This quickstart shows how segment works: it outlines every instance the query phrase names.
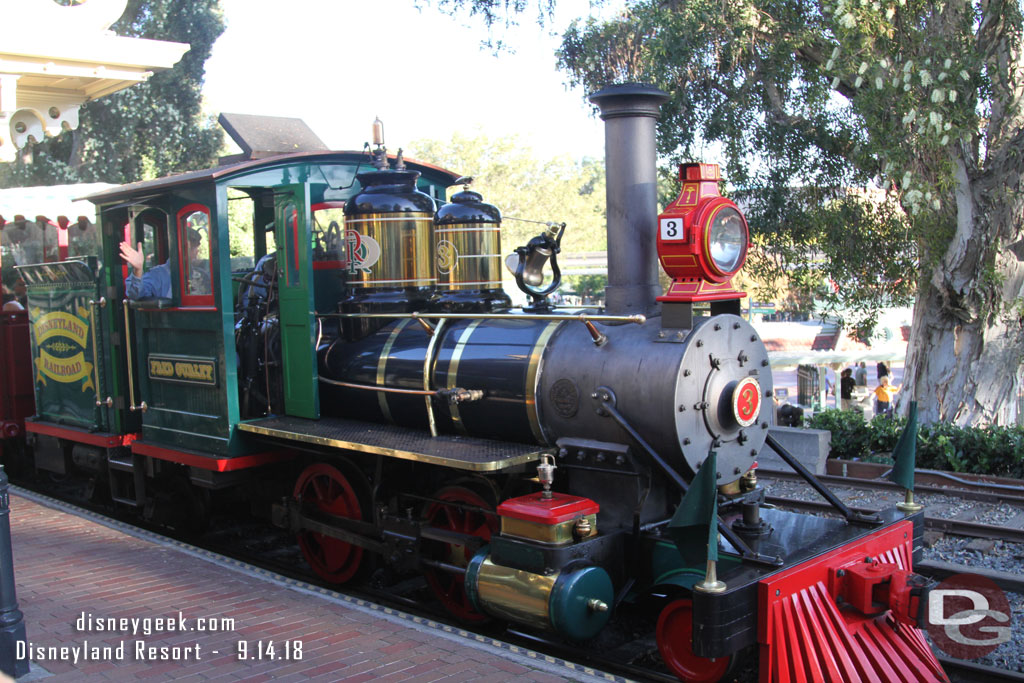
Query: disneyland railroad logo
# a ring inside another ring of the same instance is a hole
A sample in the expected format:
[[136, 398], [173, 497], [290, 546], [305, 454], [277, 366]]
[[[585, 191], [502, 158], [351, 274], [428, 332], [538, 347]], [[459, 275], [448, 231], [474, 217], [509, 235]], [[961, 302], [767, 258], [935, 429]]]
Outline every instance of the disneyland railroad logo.
[[82, 391], [95, 390], [93, 383], [93, 364], [85, 360], [85, 353], [90, 329], [89, 310], [79, 305], [76, 312], [56, 311], [34, 316], [33, 331], [38, 351], [35, 360], [38, 381], [45, 385], [48, 378], [60, 383], [66, 384], [83, 381]]
[[346, 251], [347, 271], [351, 276], [361, 272], [366, 273], [370, 272], [370, 268], [378, 262], [381, 254], [381, 248], [378, 242], [371, 236], [361, 234], [355, 230], [349, 228], [346, 232]]
[[928, 598], [928, 631], [937, 646], [951, 656], [963, 659], [976, 659], [988, 655], [1000, 645], [1011, 640], [1011, 609], [1008, 600], [1002, 590], [989, 578], [973, 574], [956, 574], [946, 579], [930, 592]]

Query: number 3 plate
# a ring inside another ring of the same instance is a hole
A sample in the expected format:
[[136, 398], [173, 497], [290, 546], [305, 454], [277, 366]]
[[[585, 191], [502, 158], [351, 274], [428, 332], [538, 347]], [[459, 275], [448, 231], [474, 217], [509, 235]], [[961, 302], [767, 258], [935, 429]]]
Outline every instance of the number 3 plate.
[[660, 237], [662, 241], [680, 241], [684, 239], [684, 232], [682, 227], [683, 221], [681, 217], [660, 218]]

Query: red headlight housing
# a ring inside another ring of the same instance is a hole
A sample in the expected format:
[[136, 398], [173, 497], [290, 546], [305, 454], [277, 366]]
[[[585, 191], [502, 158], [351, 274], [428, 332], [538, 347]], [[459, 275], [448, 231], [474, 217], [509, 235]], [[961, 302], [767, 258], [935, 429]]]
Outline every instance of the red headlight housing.
[[664, 270], [673, 280], [669, 290], [658, 300], [685, 302], [738, 299], [747, 295], [733, 288], [731, 279], [744, 265], [749, 245], [749, 228], [743, 213], [735, 203], [721, 195], [718, 189], [719, 167], [715, 164], [685, 164], [680, 167], [681, 193], [660, 215], [657, 245], [659, 259]]

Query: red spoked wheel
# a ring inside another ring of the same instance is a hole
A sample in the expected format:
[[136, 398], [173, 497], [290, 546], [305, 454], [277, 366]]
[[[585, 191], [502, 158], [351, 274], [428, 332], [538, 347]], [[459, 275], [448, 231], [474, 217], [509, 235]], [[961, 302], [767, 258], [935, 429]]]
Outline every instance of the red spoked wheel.
[[[359, 497], [348, 478], [334, 466], [324, 463], [316, 463], [307, 467], [300, 475], [294, 488], [293, 496], [302, 505], [330, 515], [363, 520], [363, 511]], [[298, 535], [298, 542], [304, 557], [316, 574], [322, 578], [333, 583], [344, 583], [353, 578], [359, 569], [363, 558], [363, 549], [341, 540], [310, 531], [301, 531]]]
[[692, 600], [687, 598], [676, 600], [667, 605], [660, 613], [656, 630], [656, 641], [663, 660], [668, 667], [678, 678], [689, 683], [712, 683], [718, 681], [726, 674], [731, 662], [731, 657], [713, 658], [706, 658], [695, 655], [692, 648]]
[[[424, 514], [425, 519], [432, 527], [476, 536], [488, 542], [500, 527], [497, 515], [485, 514], [482, 510], [494, 511], [495, 505], [475, 491], [462, 486], [449, 486], [439, 490], [433, 497], [439, 501], [428, 505]], [[463, 574], [428, 568], [424, 572], [429, 585], [447, 610], [457, 618], [466, 622], [477, 623], [485, 621], [487, 617], [474, 609], [465, 591], [465, 579]], [[460, 567], [467, 567], [474, 553], [467, 546], [431, 541], [426, 552], [434, 559]]]

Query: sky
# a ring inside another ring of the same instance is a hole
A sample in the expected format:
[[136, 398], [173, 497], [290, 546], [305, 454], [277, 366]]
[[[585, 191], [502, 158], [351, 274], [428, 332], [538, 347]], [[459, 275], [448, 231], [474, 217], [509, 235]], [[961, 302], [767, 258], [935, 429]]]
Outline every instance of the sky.
[[[529, 10], [519, 18], [520, 26], [500, 35], [516, 52], [497, 55], [480, 44], [488, 35], [481, 22], [464, 16], [453, 18], [430, 6], [417, 10], [413, 0], [291, 0], [287, 3], [256, 3], [251, 0], [221, 0], [227, 26], [207, 62], [204, 95], [207, 111], [299, 117], [332, 149], [360, 149], [370, 138], [372, 121], [378, 116], [384, 121], [386, 144], [392, 152], [421, 138], [447, 140], [457, 131], [473, 134], [479, 129], [494, 137], [517, 135], [543, 159], [560, 155], [604, 157], [603, 127], [580, 89], [568, 89], [566, 76], [556, 68], [554, 52], [560, 42], [550, 31], [566, 27], [573, 18], [588, 16], [592, 11], [588, 0], [560, 0], [553, 24], [540, 29]], [[607, 16], [618, 2], [600, 10]]]

